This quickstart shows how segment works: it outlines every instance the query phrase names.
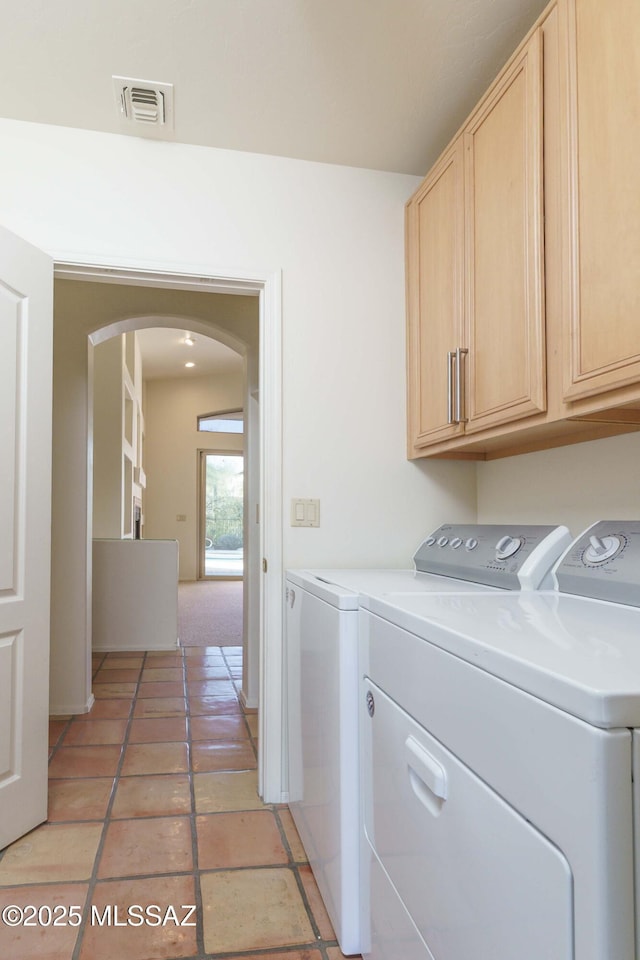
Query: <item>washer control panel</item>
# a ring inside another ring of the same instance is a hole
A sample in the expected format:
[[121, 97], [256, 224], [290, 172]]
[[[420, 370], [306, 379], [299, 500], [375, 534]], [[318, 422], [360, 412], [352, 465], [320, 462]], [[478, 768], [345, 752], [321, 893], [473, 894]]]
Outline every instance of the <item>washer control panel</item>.
[[548, 525], [456, 524], [444, 524], [424, 540], [413, 558], [418, 572], [455, 577], [462, 580], [506, 589], [539, 588], [555, 562], [572, 540], [567, 528]]
[[640, 521], [598, 521], [578, 537], [564, 555], [555, 570], [555, 578], [560, 592], [640, 606]]

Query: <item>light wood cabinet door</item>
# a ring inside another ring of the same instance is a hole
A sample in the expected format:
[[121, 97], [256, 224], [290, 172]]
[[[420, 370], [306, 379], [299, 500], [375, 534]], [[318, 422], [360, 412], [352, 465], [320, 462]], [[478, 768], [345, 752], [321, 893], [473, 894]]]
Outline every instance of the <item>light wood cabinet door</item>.
[[567, 218], [569, 261], [572, 276], [564, 335], [565, 347], [564, 397], [572, 401], [640, 381], [640, 8], [637, 0], [566, 0], [565, 10], [568, 18], [570, 114], [569, 119], [569, 210]]
[[542, 32], [539, 28], [502, 76], [465, 128], [466, 270], [467, 419], [466, 432], [474, 432], [546, 410], [543, 242], [543, 87]]
[[462, 142], [459, 137], [446, 152], [407, 206], [407, 336], [408, 358], [408, 411], [409, 451], [455, 436], [463, 431], [463, 426], [452, 422], [453, 385], [450, 380], [453, 370], [447, 355], [462, 344], [464, 227], [463, 222], [463, 192], [464, 188]]

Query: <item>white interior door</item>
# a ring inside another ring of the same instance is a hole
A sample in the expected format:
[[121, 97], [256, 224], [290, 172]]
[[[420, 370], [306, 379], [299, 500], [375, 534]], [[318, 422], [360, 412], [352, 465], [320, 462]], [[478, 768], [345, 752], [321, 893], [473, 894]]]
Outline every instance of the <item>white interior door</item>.
[[51, 407], [53, 262], [42, 252], [0, 228], [0, 849], [46, 819], [47, 807], [51, 478]]

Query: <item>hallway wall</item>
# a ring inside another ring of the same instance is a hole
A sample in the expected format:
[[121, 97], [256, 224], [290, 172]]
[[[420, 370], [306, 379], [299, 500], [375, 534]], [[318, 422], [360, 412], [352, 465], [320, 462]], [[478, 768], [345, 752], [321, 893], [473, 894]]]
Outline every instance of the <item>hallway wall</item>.
[[[217, 410], [229, 410], [243, 405], [243, 375], [234, 375], [186, 379], [155, 379], [146, 382], [145, 399], [145, 465], [147, 484], [144, 501], [145, 538], [176, 539], [179, 543], [179, 579], [185, 581], [197, 580], [198, 575], [198, 488], [199, 450], [212, 449], [221, 452], [243, 450], [243, 435], [197, 432], [197, 416]], [[186, 521], [176, 521], [178, 515], [186, 515]]]

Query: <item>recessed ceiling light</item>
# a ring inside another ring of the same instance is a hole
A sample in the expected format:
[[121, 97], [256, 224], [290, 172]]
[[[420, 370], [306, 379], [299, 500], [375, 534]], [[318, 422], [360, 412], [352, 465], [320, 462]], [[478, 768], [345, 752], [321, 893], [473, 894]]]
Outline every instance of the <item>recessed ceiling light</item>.
[[186, 362], [185, 365], [185, 367], [190, 368], [194, 367], [196, 363], [192, 362]]

